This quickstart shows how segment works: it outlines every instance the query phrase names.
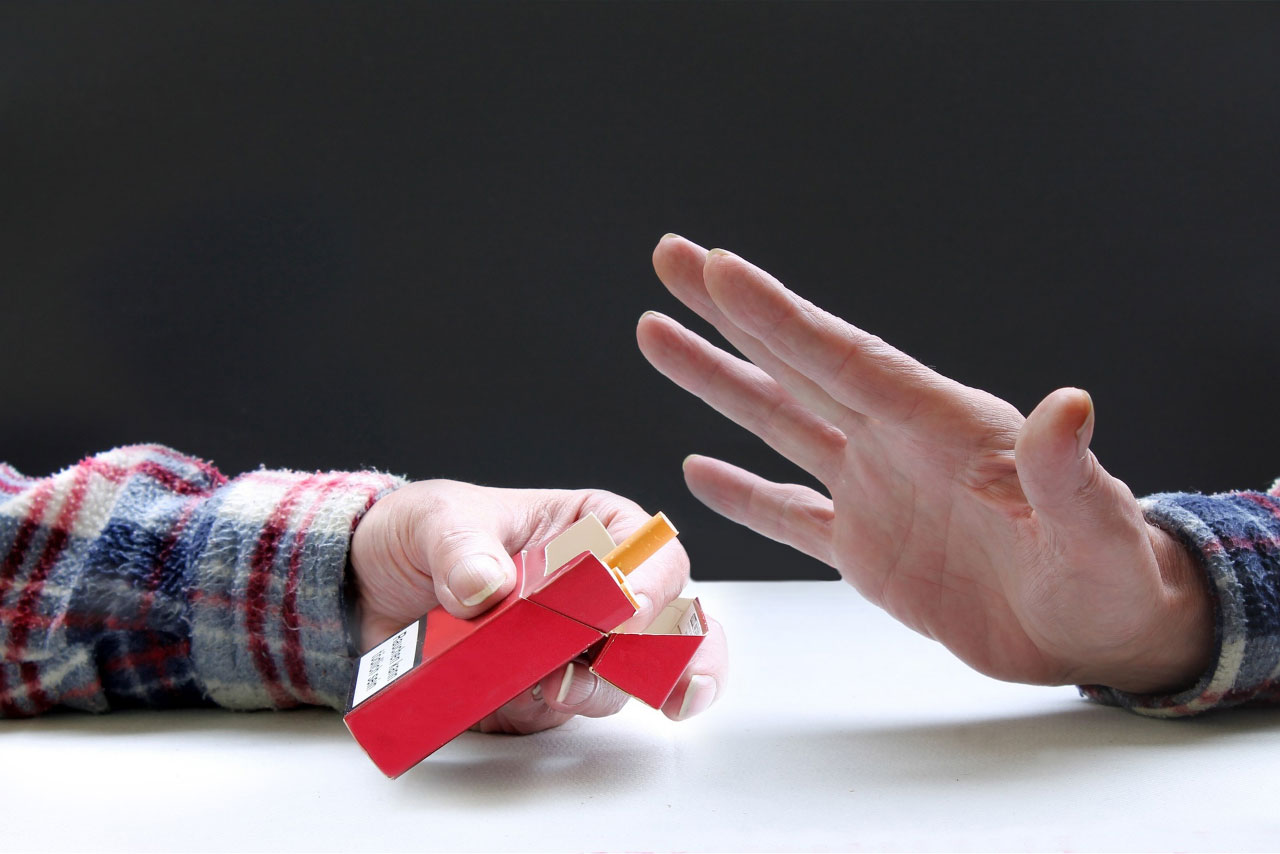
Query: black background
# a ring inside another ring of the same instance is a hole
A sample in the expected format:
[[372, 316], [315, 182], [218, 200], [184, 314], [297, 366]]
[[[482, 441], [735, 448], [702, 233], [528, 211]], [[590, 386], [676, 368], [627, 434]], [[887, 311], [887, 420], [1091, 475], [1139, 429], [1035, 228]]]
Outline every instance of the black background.
[[957, 378], [1009, 398], [1024, 412], [1059, 385], [1088, 387], [1099, 410], [1094, 450], [1133, 490], [1265, 488], [1276, 475], [1274, 361], [1279, 282], [1280, 8], [1274, 5], [238, 4], [39, 4], [0, 7], [0, 364], [4, 364], [0, 456], [30, 474], [45, 474], [113, 444], [155, 440], [213, 460], [228, 474], [260, 465], [304, 469], [373, 466], [418, 478], [449, 477], [509, 486], [604, 486], [666, 511], [681, 526], [699, 578], [828, 577], [828, 569], [713, 517], [683, 489], [679, 462], [688, 452], [712, 453], [781, 480], [801, 477], [764, 446], [655, 374], [634, 347], [633, 322], [646, 307], [667, 311], [705, 332], [661, 287], [648, 264], [652, 247], [667, 230], [740, 252], [814, 300]]

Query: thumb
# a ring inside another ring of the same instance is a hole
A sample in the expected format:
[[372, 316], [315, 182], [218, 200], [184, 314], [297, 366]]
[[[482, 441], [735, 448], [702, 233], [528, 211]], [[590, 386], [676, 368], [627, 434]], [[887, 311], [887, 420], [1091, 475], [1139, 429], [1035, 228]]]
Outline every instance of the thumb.
[[1085, 536], [1131, 529], [1140, 519], [1140, 510], [1127, 486], [1107, 473], [1089, 449], [1095, 423], [1094, 407], [1091, 397], [1083, 389], [1063, 388], [1048, 395], [1026, 419], [1015, 445], [1015, 463], [1024, 494], [1042, 523], [1066, 533]]
[[417, 532], [419, 553], [425, 556], [432, 578], [437, 598], [450, 614], [463, 618], [474, 617], [496, 604], [514, 588], [516, 575], [514, 563], [497, 535], [498, 524], [483, 526], [484, 518], [473, 511], [457, 518], [446, 510]]

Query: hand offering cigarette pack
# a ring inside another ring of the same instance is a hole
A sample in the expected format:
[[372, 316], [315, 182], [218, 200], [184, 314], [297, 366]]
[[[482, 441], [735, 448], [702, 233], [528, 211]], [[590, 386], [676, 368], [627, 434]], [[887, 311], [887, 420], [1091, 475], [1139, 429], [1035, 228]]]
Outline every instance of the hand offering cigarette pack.
[[656, 709], [666, 701], [707, 633], [708, 624], [697, 599], [675, 598], [642, 631], [619, 631], [639, 608], [627, 584], [627, 575], [678, 533], [660, 512], [619, 546], [594, 515], [587, 516], [543, 546], [516, 554], [517, 583], [513, 591], [495, 607], [471, 621], [456, 618], [438, 606], [361, 657], [344, 720], [355, 738], [385, 775], [396, 777], [567, 662], [581, 658], [596, 675]]

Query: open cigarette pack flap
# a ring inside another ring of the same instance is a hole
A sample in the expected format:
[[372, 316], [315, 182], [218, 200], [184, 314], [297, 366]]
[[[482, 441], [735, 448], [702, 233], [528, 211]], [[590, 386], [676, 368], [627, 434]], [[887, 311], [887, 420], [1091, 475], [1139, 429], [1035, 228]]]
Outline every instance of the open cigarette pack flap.
[[625, 575], [677, 533], [660, 513], [619, 547], [594, 515], [587, 516], [543, 546], [514, 556], [518, 580], [512, 593], [486, 613], [472, 620], [457, 619], [438, 606], [361, 657], [344, 720], [350, 731], [378, 767], [388, 776], [396, 777], [568, 661], [583, 657], [595, 674], [656, 709], [666, 701], [705, 636], [708, 624], [697, 599], [676, 599], [665, 607], [642, 632], [621, 632], [617, 629], [638, 611]]

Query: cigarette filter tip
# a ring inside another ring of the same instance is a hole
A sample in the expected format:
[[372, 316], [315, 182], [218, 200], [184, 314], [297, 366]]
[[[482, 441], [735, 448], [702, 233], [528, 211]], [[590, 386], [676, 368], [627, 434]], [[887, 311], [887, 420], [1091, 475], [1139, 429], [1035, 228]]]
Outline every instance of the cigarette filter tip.
[[628, 574], [650, 557], [659, 549], [677, 536], [678, 532], [663, 513], [659, 512], [652, 517], [635, 532], [610, 552], [605, 558], [604, 563], [621, 571], [624, 575]]

